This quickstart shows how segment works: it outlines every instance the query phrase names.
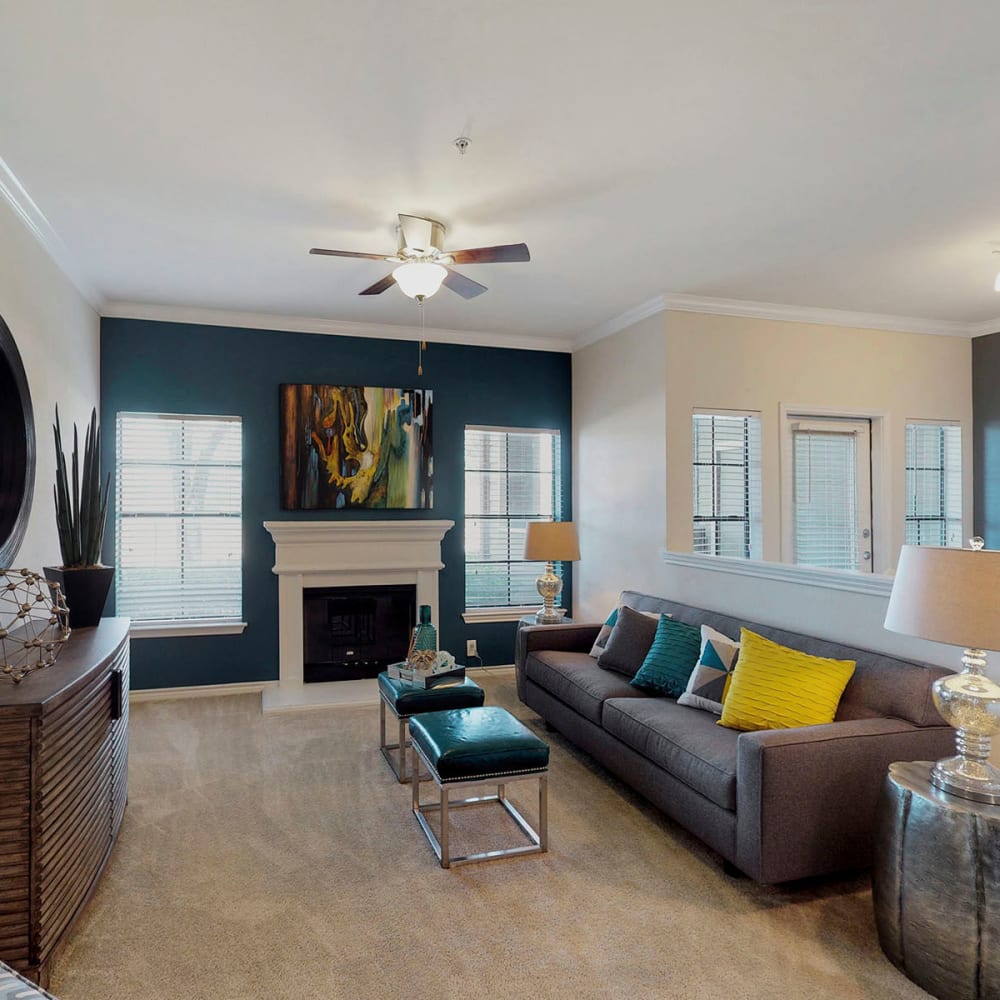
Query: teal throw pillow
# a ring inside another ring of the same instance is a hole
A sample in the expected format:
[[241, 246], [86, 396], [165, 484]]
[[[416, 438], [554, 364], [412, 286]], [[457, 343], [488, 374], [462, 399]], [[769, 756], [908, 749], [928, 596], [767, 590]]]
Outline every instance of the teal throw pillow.
[[636, 687], [654, 694], [677, 697], [685, 691], [689, 679], [699, 658], [701, 643], [701, 629], [661, 615], [653, 642], [640, 669], [630, 683]]

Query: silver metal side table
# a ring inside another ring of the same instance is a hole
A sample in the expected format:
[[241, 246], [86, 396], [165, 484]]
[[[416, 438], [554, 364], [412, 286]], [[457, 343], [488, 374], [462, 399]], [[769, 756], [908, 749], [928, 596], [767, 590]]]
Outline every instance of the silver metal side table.
[[878, 807], [873, 875], [873, 896], [879, 940], [884, 953], [906, 976], [940, 1000], [983, 1000], [1000, 996], [1000, 808], [946, 794], [930, 784], [931, 762], [911, 762], [891, 764]]

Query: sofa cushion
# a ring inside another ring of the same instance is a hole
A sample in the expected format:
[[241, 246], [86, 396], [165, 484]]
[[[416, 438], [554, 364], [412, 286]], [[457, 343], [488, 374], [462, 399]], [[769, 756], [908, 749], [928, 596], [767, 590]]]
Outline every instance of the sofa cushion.
[[631, 680], [642, 665], [655, 637], [660, 616], [640, 613], [624, 605], [619, 608], [618, 616], [604, 650], [600, 655], [597, 662], [601, 668], [619, 673]]
[[617, 620], [620, 609], [616, 606], [611, 612], [603, 624], [599, 633], [590, 651], [590, 656], [596, 659], [603, 653]]
[[603, 703], [609, 697], [642, 700], [646, 697], [638, 690], [630, 686], [627, 679], [617, 674], [601, 669], [587, 653], [545, 650], [530, 654], [526, 662], [526, 676], [533, 682], [595, 724], [601, 725]]
[[677, 699], [679, 704], [702, 709], [718, 715], [722, 713], [726, 681], [739, 653], [739, 644], [707, 625], [701, 625], [701, 643], [699, 660], [689, 679], [686, 689]]
[[741, 627], [745, 626], [769, 639], [814, 655], [839, 659], [854, 659], [858, 665], [845, 691], [836, 716], [838, 721], [875, 717], [893, 717], [907, 720], [918, 726], [940, 726], [945, 724], [932, 701], [931, 682], [954, 671], [945, 668], [930, 666], [896, 658], [889, 655], [797, 633], [634, 591], [622, 591], [620, 601], [639, 611], [670, 614], [678, 620], [697, 625], [707, 624], [729, 635], [738, 635]]
[[635, 699], [612, 698], [604, 704], [603, 728], [630, 747], [724, 809], [736, 811], [736, 777], [738, 732], [717, 726], [715, 716], [701, 710], [680, 706], [673, 701], [659, 698]]
[[699, 657], [700, 639], [700, 629], [662, 616], [659, 621], [653, 642], [639, 670], [631, 681], [632, 685], [652, 693], [676, 698], [683, 693]]
[[744, 731], [789, 728], [833, 723], [843, 691], [855, 670], [855, 661], [818, 657], [781, 645], [743, 627], [739, 658], [731, 675], [731, 683], [725, 696], [720, 725]]

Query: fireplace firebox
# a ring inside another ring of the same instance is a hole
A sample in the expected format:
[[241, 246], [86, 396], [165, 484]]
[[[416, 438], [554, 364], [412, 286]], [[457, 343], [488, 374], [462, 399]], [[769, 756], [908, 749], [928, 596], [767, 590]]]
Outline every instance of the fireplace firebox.
[[309, 683], [374, 678], [391, 663], [405, 659], [415, 621], [416, 587], [412, 585], [384, 585], [380, 586], [318, 587], [303, 589], [304, 682]]

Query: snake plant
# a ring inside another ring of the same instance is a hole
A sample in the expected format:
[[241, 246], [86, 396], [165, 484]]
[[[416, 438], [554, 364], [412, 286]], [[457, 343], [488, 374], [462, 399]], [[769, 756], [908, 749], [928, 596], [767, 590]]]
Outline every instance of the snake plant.
[[63, 449], [58, 410], [56, 406], [56, 421], [53, 429], [55, 438], [57, 469], [54, 489], [56, 517], [63, 568], [91, 567], [99, 565], [106, 522], [111, 477], [110, 472], [102, 495], [99, 464], [100, 458], [100, 432], [95, 408], [92, 414], [84, 445], [82, 472], [82, 481], [79, 460], [79, 447], [76, 424], [73, 428], [72, 483]]

